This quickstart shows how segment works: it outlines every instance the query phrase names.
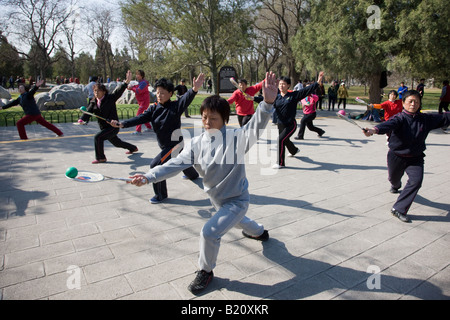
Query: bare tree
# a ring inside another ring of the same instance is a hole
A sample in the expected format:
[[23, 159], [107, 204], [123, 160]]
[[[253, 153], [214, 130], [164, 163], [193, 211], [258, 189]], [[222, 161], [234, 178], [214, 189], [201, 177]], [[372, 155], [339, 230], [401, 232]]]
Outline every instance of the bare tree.
[[72, 16], [72, 9], [73, 0], [63, 2], [56, 0], [2, 0], [0, 4], [7, 5], [11, 10], [9, 23], [5, 28], [7, 35], [17, 39], [19, 41], [28, 45], [29, 52], [25, 52], [24, 48], [17, 48], [17, 52], [30, 60], [32, 59], [31, 54], [35, 54], [38, 58], [34, 59], [38, 69], [38, 76], [45, 79], [45, 74], [49, 66], [53, 63], [52, 54], [57, 46], [58, 36], [62, 32], [64, 23]]
[[78, 52], [75, 52], [76, 38], [76, 33], [80, 26], [80, 11], [81, 7], [75, 6], [70, 10], [74, 12], [70, 19], [67, 19], [63, 25], [63, 32], [67, 41], [67, 46], [68, 50], [65, 50], [64, 44], [60, 40], [59, 44], [61, 48], [59, 49], [67, 51], [69, 57], [71, 68], [71, 75], [73, 79], [75, 76], [75, 57]]
[[[264, 0], [257, 20], [255, 26], [259, 30], [269, 38], [272, 38], [272, 44], [278, 44], [289, 76], [295, 83], [299, 77], [299, 73], [296, 69], [296, 59], [291, 46], [291, 40], [304, 25], [309, 21], [310, 15], [310, 1], [304, 0]], [[278, 55], [276, 48], [272, 48], [272, 52], [276, 55]]]
[[100, 63], [104, 79], [108, 75], [114, 78], [113, 69], [114, 60], [113, 58], [113, 54], [110, 43], [110, 39], [115, 26], [117, 22], [116, 21], [111, 10], [103, 8], [97, 8], [87, 15], [86, 20], [86, 24], [88, 27], [87, 35], [93, 40], [97, 48], [97, 53], [96, 60]]

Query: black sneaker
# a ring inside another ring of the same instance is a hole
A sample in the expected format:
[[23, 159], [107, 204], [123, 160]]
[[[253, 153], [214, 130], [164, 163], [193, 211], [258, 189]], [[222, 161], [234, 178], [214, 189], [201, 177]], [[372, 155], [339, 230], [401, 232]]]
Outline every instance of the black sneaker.
[[397, 188], [391, 187], [390, 192], [390, 193], [395, 194], [399, 193], [399, 189]]
[[192, 281], [188, 287], [188, 289], [191, 293], [196, 294], [197, 294], [206, 289], [209, 283], [210, 283], [214, 276], [212, 271], [208, 273], [208, 272], [207, 272], [203, 270], [195, 272], [197, 273], [196, 278]]
[[248, 234], [243, 231], [242, 230], [242, 234], [246, 237], [254, 240], [263, 241], [267, 241], [269, 238], [269, 234], [267, 230], [263, 230], [265, 231], [259, 236], [255, 237]]
[[399, 220], [406, 223], [410, 223], [411, 221], [407, 215], [405, 214], [400, 213], [400, 212], [393, 208], [391, 210], [392, 215], [396, 216]]

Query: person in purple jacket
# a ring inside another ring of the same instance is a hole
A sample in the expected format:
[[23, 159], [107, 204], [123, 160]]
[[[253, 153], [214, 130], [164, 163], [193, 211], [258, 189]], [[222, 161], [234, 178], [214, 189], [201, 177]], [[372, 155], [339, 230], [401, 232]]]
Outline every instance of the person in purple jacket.
[[[419, 92], [412, 90], [403, 93], [403, 111], [397, 114], [387, 121], [377, 125], [371, 129], [366, 128], [362, 131], [368, 137], [374, 134], [385, 134], [390, 132], [389, 149], [387, 156], [388, 172], [388, 179], [391, 184], [391, 193], [400, 193], [391, 210], [392, 214], [404, 222], [411, 222], [407, 214], [418, 192], [422, 185], [424, 173], [424, 161], [426, 146], [425, 141], [430, 131], [450, 124], [450, 113], [440, 114], [426, 114], [420, 112], [421, 106], [421, 97]], [[408, 176], [408, 180], [404, 188], [401, 192], [399, 190], [401, 186], [401, 179], [405, 172]]]

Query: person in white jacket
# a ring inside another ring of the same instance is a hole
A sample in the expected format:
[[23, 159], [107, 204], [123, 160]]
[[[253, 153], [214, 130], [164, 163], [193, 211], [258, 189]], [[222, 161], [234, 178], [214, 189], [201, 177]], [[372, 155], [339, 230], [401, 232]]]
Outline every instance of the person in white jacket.
[[193, 166], [203, 178], [204, 190], [208, 195], [212, 204], [217, 211], [203, 227], [200, 236], [199, 270], [196, 277], [188, 288], [192, 293], [197, 294], [206, 289], [213, 277], [213, 270], [216, 264], [221, 238], [233, 227], [241, 228], [245, 237], [262, 241], [268, 240], [269, 236], [263, 225], [257, 223], [246, 216], [249, 204], [248, 182], [245, 171], [244, 155], [257, 140], [264, 130], [271, 116], [273, 105], [277, 95], [278, 87], [278, 82], [274, 74], [270, 72], [266, 76], [262, 87], [264, 99], [259, 105], [255, 114], [245, 126], [237, 129], [229, 129], [225, 126], [229, 119], [230, 109], [228, 101], [216, 95], [211, 96], [205, 99], [200, 110], [205, 131], [201, 134], [191, 139], [180, 154], [163, 165], [154, 168], [144, 175], [133, 175], [130, 183], [139, 186], [167, 179], [176, 175], [184, 169]]

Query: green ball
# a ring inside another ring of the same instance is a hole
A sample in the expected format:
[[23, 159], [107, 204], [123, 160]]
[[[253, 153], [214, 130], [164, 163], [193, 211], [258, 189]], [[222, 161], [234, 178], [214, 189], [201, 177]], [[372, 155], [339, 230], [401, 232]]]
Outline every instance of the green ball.
[[81, 109], [80, 110], [84, 111], [88, 111], [87, 110], [85, 106], [83, 106], [79, 108]]
[[71, 178], [75, 178], [78, 174], [78, 170], [74, 167], [69, 167], [66, 171], [66, 173], [65, 173], [67, 177]]

